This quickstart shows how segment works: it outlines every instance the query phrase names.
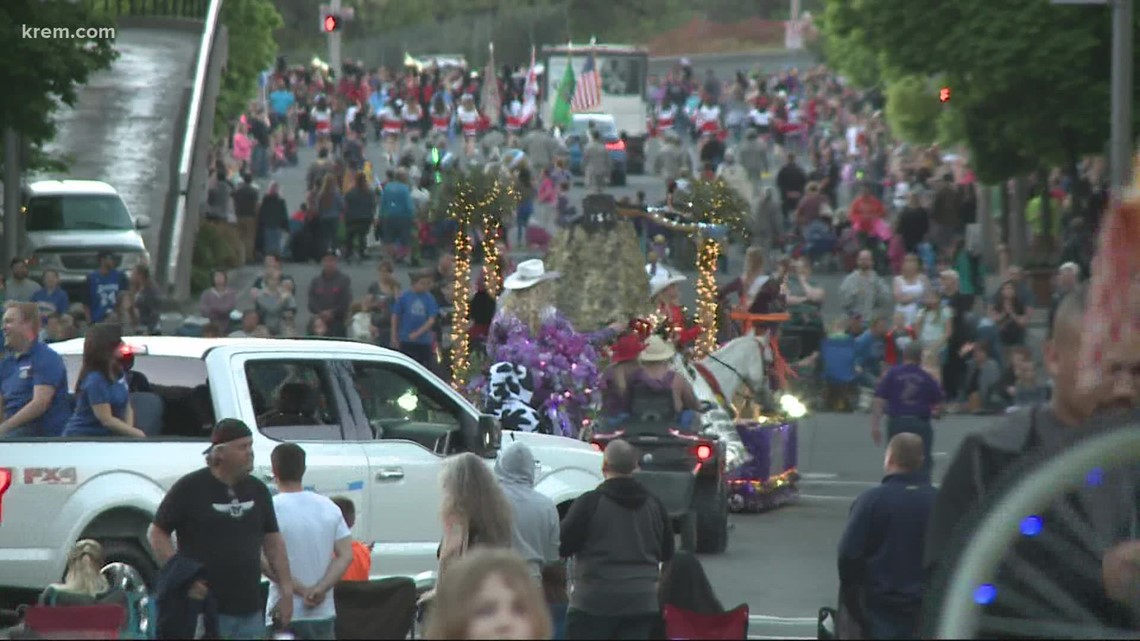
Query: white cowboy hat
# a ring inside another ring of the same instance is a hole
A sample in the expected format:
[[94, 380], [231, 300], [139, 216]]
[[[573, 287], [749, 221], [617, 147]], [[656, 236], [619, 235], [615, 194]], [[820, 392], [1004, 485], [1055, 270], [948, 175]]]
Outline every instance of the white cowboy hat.
[[650, 299], [654, 298], [671, 286], [688, 280], [686, 276], [679, 274], [673, 274], [667, 271], [659, 271], [657, 275], [650, 279]]
[[645, 349], [639, 354], [639, 360], [643, 362], [660, 362], [672, 359], [676, 353], [675, 348], [658, 335], [652, 335], [647, 339]]
[[506, 290], [521, 290], [529, 288], [541, 282], [559, 278], [561, 274], [555, 271], [546, 271], [543, 261], [539, 259], [531, 259], [519, 263], [515, 271], [505, 279], [503, 285]]

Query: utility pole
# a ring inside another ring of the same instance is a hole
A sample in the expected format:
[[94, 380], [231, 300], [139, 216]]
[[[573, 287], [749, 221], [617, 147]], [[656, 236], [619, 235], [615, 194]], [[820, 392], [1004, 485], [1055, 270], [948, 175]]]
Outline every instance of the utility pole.
[[[342, 61], [341, 57], [342, 31], [338, 28], [328, 33], [329, 57], [329, 63], [338, 82], [342, 75]], [[330, 6], [331, 14], [339, 18], [341, 16], [342, 6], [341, 0], [330, 0]]]
[[21, 193], [21, 136], [14, 130], [10, 128], [5, 131], [4, 140], [4, 173], [3, 177], [4, 193], [4, 216], [3, 223], [4, 249], [3, 264], [6, 264], [18, 255], [18, 242], [22, 200]]

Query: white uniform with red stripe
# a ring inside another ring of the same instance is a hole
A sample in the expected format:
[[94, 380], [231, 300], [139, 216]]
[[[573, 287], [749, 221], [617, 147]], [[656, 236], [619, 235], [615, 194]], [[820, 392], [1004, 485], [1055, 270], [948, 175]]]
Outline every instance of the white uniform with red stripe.
[[508, 105], [504, 109], [506, 120], [506, 128], [508, 132], [517, 133], [522, 129], [524, 123], [522, 115], [522, 103], [515, 99]]
[[413, 110], [405, 107], [403, 118], [403, 127], [409, 132], [419, 130], [423, 115], [422, 109], [417, 107]]
[[445, 107], [443, 113], [433, 112], [431, 117], [432, 129], [433, 132], [447, 134], [450, 128], [451, 118], [450, 108]]
[[457, 111], [457, 117], [464, 136], [473, 137], [477, 135], [480, 124], [480, 116], [478, 110], [473, 107], [467, 108], [460, 106]]
[[673, 130], [678, 109], [674, 103], [667, 106], [661, 105], [657, 107], [655, 116], [656, 120], [655, 125], [656, 131], [659, 136], [670, 132]]
[[707, 133], [716, 134], [720, 129], [720, 107], [716, 105], [702, 105], [697, 110], [695, 119], [699, 132], [703, 134]]
[[401, 116], [390, 106], [385, 106], [380, 113], [380, 117], [383, 134], [389, 136], [399, 136], [403, 128], [403, 122]]

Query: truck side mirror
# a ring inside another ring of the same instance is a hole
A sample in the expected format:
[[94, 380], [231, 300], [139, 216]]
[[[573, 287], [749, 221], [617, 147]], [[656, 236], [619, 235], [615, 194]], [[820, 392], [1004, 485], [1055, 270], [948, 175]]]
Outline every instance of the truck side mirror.
[[477, 427], [478, 439], [472, 451], [478, 455], [485, 458], [494, 458], [501, 447], [501, 424], [497, 418], [488, 414], [483, 414], [478, 417]]

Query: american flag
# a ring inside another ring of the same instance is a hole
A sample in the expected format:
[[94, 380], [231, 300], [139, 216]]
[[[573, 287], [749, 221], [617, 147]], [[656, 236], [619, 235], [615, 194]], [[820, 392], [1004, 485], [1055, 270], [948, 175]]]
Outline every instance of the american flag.
[[591, 52], [577, 80], [575, 91], [571, 103], [572, 110], [576, 112], [590, 111], [597, 108], [601, 101], [601, 78], [597, 70], [595, 55]]

